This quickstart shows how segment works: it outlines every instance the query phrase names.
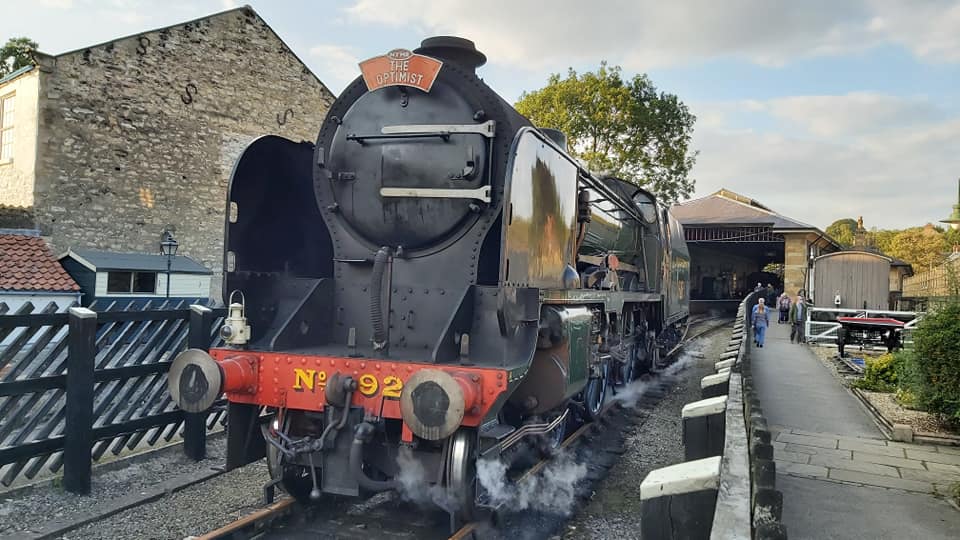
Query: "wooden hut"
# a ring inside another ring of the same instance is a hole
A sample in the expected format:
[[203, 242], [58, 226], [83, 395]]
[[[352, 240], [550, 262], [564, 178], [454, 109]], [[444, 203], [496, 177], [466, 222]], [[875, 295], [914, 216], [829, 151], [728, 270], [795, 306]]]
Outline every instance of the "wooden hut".
[[[846, 250], [819, 256], [813, 261], [814, 288], [811, 292], [816, 306], [825, 308], [862, 309], [890, 309], [891, 266], [895, 259], [879, 253], [865, 250]], [[840, 302], [839, 307], [834, 303], [839, 290]]]

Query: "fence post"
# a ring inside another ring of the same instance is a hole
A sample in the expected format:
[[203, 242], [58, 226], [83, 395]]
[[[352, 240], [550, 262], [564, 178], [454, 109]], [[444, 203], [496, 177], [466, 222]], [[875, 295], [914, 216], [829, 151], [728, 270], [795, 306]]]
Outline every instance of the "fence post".
[[79, 494], [89, 494], [91, 488], [92, 452], [93, 442], [94, 364], [96, 352], [97, 313], [83, 307], [71, 307], [68, 312], [68, 350], [66, 382], [65, 433], [65, 444], [63, 454], [64, 475], [63, 484], [67, 491]]
[[[190, 458], [198, 461], [206, 458], [206, 420], [209, 412], [193, 413], [184, 412], [184, 452]], [[203, 305], [195, 304], [190, 306], [190, 316], [188, 334], [188, 347], [194, 349], [208, 350], [214, 317], [211, 309]]]

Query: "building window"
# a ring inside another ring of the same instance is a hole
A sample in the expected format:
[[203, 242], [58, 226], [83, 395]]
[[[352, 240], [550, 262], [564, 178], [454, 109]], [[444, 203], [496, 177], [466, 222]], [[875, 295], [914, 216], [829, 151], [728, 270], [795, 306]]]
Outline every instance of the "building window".
[[111, 294], [131, 294], [135, 293], [150, 294], [154, 294], [156, 290], [157, 273], [153, 272], [140, 272], [118, 271], [116, 272], [108, 272], [107, 283], [107, 292]]
[[14, 118], [14, 94], [0, 98], [0, 162], [12, 161], [13, 157], [13, 140]]

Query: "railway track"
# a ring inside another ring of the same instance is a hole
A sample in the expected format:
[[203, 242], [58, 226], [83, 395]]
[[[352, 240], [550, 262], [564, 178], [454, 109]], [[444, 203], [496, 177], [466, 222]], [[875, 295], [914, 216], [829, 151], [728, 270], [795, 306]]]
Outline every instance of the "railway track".
[[[402, 501], [394, 494], [382, 493], [362, 502], [334, 499], [328, 504], [304, 508], [291, 498], [285, 498], [238, 519], [220, 528], [197, 537], [197, 540], [243, 540], [281, 538], [437, 538], [447, 538], [451, 540], [478, 540], [489, 535], [491, 527], [487, 521], [468, 522], [451, 535], [445, 512], [425, 510], [413, 504]], [[591, 438], [603, 431], [603, 425], [613, 422], [617, 412], [622, 409], [623, 402], [614, 396], [605, 406], [599, 420], [585, 423], [566, 437], [560, 446], [560, 452], [569, 451], [586, 438]], [[669, 391], [676, 379], [676, 373], [668, 369], [651, 378], [636, 397], [633, 417], [653, 408]], [[671, 358], [693, 341], [719, 329], [729, 327], [730, 317], [711, 317], [692, 321], [687, 327], [681, 342], [667, 354]], [[543, 471], [551, 461], [549, 457], [536, 462], [513, 480], [519, 484], [527, 481]], [[618, 452], [613, 451], [611, 465]], [[629, 417], [623, 423], [630, 423]]]

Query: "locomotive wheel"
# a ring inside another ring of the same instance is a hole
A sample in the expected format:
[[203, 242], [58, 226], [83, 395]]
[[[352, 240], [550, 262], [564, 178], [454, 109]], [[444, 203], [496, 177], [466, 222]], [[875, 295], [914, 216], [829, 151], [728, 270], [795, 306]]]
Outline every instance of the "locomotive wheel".
[[627, 357], [626, 361], [622, 363], [620, 370], [621, 380], [621, 385], [628, 385], [633, 381], [637, 373], [637, 349], [636, 345], [631, 345]]
[[[551, 431], [547, 433], [543, 437], [542, 444], [540, 450], [544, 457], [552, 456], [557, 453], [566, 436], [567, 429], [567, 421], [565, 420]], [[562, 412], [561, 413], [550, 415], [547, 421], [552, 423]]]
[[[312, 481], [308, 467], [284, 464], [279, 450], [271, 444], [266, 444], [267, 467], [272, 481], [277, 481], [282, 490], [301, 503], [307, 503], [311, 501], [309, 495], [312, 488]], [[319, 479], [320, 472], [318, 469], [317, 474]]]
[[447, 490], [453, 496], [457, 506], [454, 510], [457, 518], [462, 522], [472, 521], [476, 516], [476, 498], [477, 482], [476, 459], [476, 436], [470, 429], [461, 429], [447, 439], [445, 452], [448, 456], [445, 473]]
[[607, 367], [603, 366], [601, 370], [601, 376], [590, 380], [584, 390], [584, 401], [586, 416], [591, 421], [598, 419], [602, 410], [606, 396], [607, 384]]

